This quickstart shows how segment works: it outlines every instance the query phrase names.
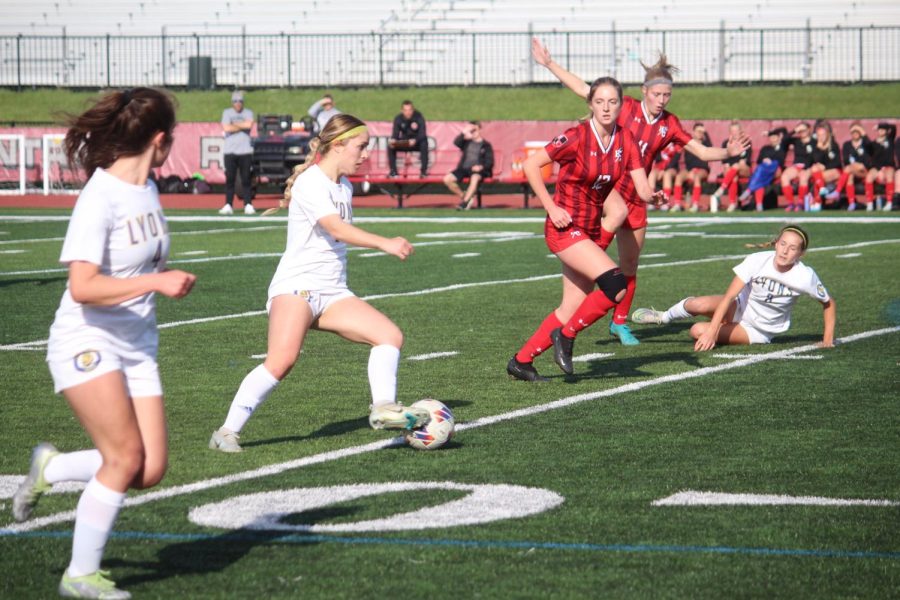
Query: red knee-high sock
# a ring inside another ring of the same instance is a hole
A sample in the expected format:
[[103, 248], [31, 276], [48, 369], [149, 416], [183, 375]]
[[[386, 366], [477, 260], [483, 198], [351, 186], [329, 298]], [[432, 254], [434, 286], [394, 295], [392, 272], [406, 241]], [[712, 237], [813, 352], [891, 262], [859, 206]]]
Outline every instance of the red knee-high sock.
[[698, 203], [700, 198], [702, 189], [699, 183], [694, 185], [692, 188], [692, 192], [691, 196], [692, 202], [695, 206]]
[[[849, 179], [849, 176], [847, 183], [846, 181], [845, 189], [848, 199], [848, 203], [855, 203], [856, 199], [856, 193], [855, 182]], [[840, 186], [838, 189], [841, 190]]]
[[850, 173], [846, 172], [843, 172], [840, 177], [836, 186], [836, 190], [840, 191], [844, 189], [850, 177]]
[[754, 191], [754, 195], [756, 207], [760, 209], [763, 207], [764, 201], [765, 191], [763, 187]]
[[601, 290], [598, 289], [593, 291], [588, 295], [575, 312], [571, 319], [563, 326], [562, 333], [567, 337], [574, 338], [582, 330], [586, 328], [607, 314], [608, 311], [615, 306], [615, 303], [608, 298]]
[[791, 185], [782, 186], [782, 193], [786, 200], [788, 206], [794, 206], [794, 194], [793, 189]]
[[613, 322], [620, 325], [625, 323], [630, 312], [636, 289], [636, 275], [634, 276], [626, 276], [626, 292], [622, 299], [616, 306], [613, 317]]
[[825, 186], [824, 176], [822, 172], [817, 172], [812, 174], [813, 186], [814, 196], [818, 199], [820, 190]]
[[722, 179], [721, 188], [728, 188], [736, 177], [738, 173], [737, 168], [731, 166], [724, 174]]
[[728, 197], [731, 204], [736, 203], [738, 194], [738, 183], [737, 178], [733, 178], [731, 182], [728, 187]]
[[886, 201], [890, 201], [893, 197], [895, 187], [895, 183], [892, 180], [885, 183], [885, 197]]
[[798, 196], [801, 200], [805, 198], [809, 191], [809, 186], [807, 185], [802, 185], [798, 186]]
[[563, 325], [556, 315], [554, 311], [547, 316], [532, 336], [529, 338], [518, 352], [515, 357], [519, 362], [528, 363], [552, 346], [550, 339], [550, 332], [555, 329]]
[[681, 207], [683, 200], [683, 186], [676, 186], [674, 189], [674, 204]]
[[669, 188], [663, 187], [663, 191], [667, 199], [672, 198], [672, 188]]
[[605, 251], [609, 247], [613, 240], [616, 232], [611, 232], [607, 230], [601, 226], [600, 240], [599, 244], [601, 248]]
[[866, 181], [865, 184], [865, 202], [868, 204], [874, 202], [874, 182]]

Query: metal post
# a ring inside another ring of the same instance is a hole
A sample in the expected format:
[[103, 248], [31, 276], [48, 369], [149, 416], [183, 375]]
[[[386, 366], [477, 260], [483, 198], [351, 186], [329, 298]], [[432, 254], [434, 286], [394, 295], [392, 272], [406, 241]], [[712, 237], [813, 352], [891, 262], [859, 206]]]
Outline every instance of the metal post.
[[725, 21], [721, 19], [719, 30], [719, 48], [718, 61], [719, 65], [718, 74], [718, 82], [721, 83], [725, 81]]
[[858, 31], [859, 31], [858, 41], [859, 49], [858, 48], [859, 56], [859, 81], [862, 82], [863, 78], [863, 30], [861, 26]]
[[663, 54], [667, 54], [666, 45], [666, 30], [662, 30], [662, 48], [661, 50]]
[[161, 29], [161, 76], [162, 86], [166, 88], [166, 69], [167, 65], [166, 54], [166, 27], [163, 25]]
[[570, 40], [571, 35], [568, 30], [565, 34], [565, 45], [566, 67], [567, 70], [571, 69], [571, 53], [570, 48], [571, 38]]
[[610, 36], [610, 55], [611, 65], [609, 70], [612, 77], [617, 77], [616, 58], [616, 28], [615, 21], [612, 21], [611, 25]]
[[764, 30], [760, 29], [759, 32], [760, 39], [759, 40], [760, 49], [759, 60], [759, 76], [760, 82], [764, 82], [764, 63], [765, 59], [764, 46]]
[[474, 85], [476, 84], [476, 34], [472, 32], [471, 36], [472, 40], [471, 46], [472, 58], [472, 69], [471, 84]]
[[22, 72], [21, 49], [21, 45], [22, 35], [21, 33], [17, 35], [16, 44], [16, 56], [17, 78], [17, 91], [22, 91]]
[[533, 84], [535, 83], [535, 64], [530, 55], [530, 49], [531, 41], [534, 37], [533, 22], [529, 22], [527, 30], [528, 34], [527, 40], [526, 57], [526, 63], [528, 66], [528, 70], [527, 81]]
[[384, 34], [378, 33], [378, 58], [379, 80], [379, 86], [384, 86], [384, 71], [383, 54]]
[[246, 34], [246, 25], [241, 25], [241, 48], [242, 52], [241, 57], [241, 85], [246, 86], [248, 64], [247, 61]]
[[811, 75], [812, 54], [811, 23], [810, 19], [807, 19], [804, 34], [804, 45], [805, 49], [804, 56], [804, 62], [802, 74], [802, 79], [804, 83], [809, 79]]
[[[286, 34], [287, 65], [287, 86], [292, 88], [291, 58], [291, 36]], [[283, 32], [282, 35], [286, 35]]]
[[111, 87], [111, 76], [110, 71], [111, 67], [110, 48], [110, 40], [111, 36], [107, 32], [106, 37], [106, 77], [107, 75], [106, 87], [109, 88]]

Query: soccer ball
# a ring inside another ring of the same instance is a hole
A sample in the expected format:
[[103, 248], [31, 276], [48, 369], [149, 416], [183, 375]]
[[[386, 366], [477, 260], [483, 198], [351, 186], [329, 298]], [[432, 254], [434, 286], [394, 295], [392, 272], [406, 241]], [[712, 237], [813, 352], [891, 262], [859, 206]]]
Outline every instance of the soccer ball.
[[423, 427], [409, 431], [405, 435], [407, 443], [412, 447], [419, 450], [431, 450], [439, 448], [452, 438], [454, 432], [455, 420], [452, 413], [448, 407], [439, 401], [432, 399], [424, 399], [415, 403], [411, 406], [423, 408], [429, 411], [431, 415], [430, 421]]

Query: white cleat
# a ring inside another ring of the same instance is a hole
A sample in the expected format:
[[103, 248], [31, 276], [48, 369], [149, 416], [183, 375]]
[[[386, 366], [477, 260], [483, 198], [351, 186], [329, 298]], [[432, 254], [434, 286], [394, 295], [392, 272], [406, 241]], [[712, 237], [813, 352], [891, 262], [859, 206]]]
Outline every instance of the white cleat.
[[74, 598], [93, 598], [113, 600], [127, 600], [132, 597], [130, 593], [116, 587], [114, 582], [109, 579], [109, 572], [101, 570], [91, 574], [78, 577], [72, 577], [65, 572], [58, 587], [59, 596]]
[[256, 211], [252, 204], [245, 204], [244, 209], [244, 214], [247, 215], [252, 215], [256, 214]]
[[633, 312], [631, 319], [633, 323], [646, 324], [663, 324], [663, 318], [665, 313], [661, 311], [657, 311], [651, 308], [639, 308]]
[[226, 204], [221, 208], [219, 209], [218, 214], [223, 215], [231, 215], [234, 213], [233, 208], [230, 204]]
[[240, 438], [239, 434], [223, 427], [213, 433], [209, 443], [209, 448], [215, 450], [227, 453], [238, 453], [243, 451], [238, 442]]
[[53, 487], [44, 479], [44, 471], [49, 461], [60, 453], [52, 444], [44, 442], [33, 448], [29, 473], [13, 497], [12, 511], [14, 519], [18, 522], [22, 522], [28, 519], [41, 496]]
[[371, 407], [370, 411], [369, 422], [373, 429], [403, 429], [410, 430], [422, 427], [430, 421], [430, 414], [428, 410], [418, 407], [407, 407], [399, 403], [390, 403]]

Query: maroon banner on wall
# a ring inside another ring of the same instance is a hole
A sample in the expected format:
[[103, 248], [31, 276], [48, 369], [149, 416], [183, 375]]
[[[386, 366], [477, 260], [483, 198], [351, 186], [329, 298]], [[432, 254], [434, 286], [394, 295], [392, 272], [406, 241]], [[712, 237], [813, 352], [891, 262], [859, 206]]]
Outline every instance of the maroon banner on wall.
[[[223, 158], [223, 137], [220, 123], [181, 123], [176, 127], [174, 144], [169, 159], [157, 174], [161, 177], [173, 174], [186, 178], [198, 173], [212, 184], [224, 183]], [[482, 123], [482, 136], [491, 143], [495, 152], [494, 177], [511, 178], [513, 162], [524, 159], [526, 146], [543, 144], [577, 123], [569, 121], [486, 121]], [[452, 142], [467, 124], [463, 121], [439, 121], [426, 124], [431, 154], [429, 171], [431, 175], [441, 175], [454, 168], [461, 155]], [[26, 127], [22, 128], [0, 128], [0, 133], [25, 135], [26, 178], [38, 188], [42, 177], [42, 134], [63, 134], [65, 129], [50, 127]], [[386, 150], [392, 124], [385, 121], [368, 122], [371, 136], [370, 158], [360, 173], [383, 174], [388, 172]], [[754, 160], [761, 147], [768, 142], [764, 131], [781, 126], [791, 129], [798, 123], [794, 120], [746, 120], [741, 123], [752, 139]], [[18, 152], [8, 140], [0, 139], [0, 182], [18, 181]], [[702, 120], [715, 146], [719, 146], [728, 134], [729, 120]], [[841, 143], [849, 138], [849, 129], [852, 119], [831, 119], [837, 141]], [[877, 119], [862, 119], [862, 124], [874, 140]], [[711, 176], [721, 173], [721, 167], [713, 162]], [[682, 126], [689, 131], [695, 121], [682, 121]], [[401, 166], [405, 155], [399, 154]]]

